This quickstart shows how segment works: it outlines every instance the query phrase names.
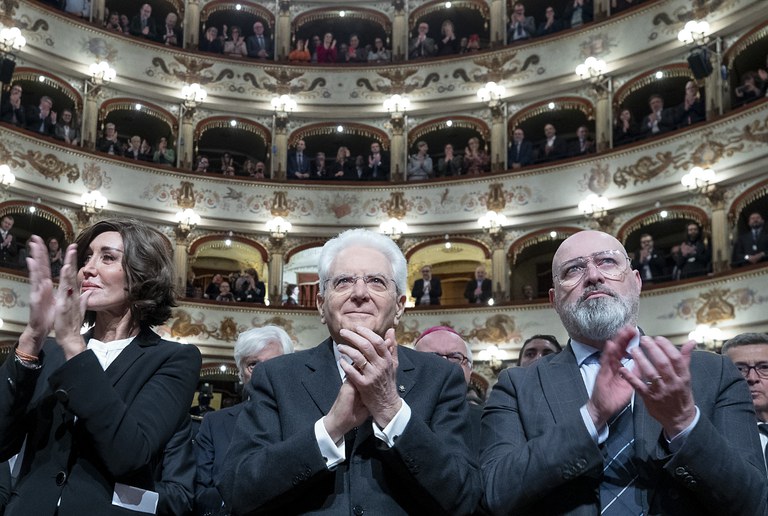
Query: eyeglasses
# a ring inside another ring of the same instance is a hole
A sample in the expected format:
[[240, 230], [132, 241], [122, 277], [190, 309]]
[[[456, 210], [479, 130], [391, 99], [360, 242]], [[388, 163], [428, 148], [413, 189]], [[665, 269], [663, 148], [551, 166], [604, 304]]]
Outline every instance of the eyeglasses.
[[751, 370], [754, 370], [757, 376], [764, 379], [768, 378], [768, 363], [761, 362], [751, 366], [747, 364], [741, 363], [735, 364], [737, 368], [744, 378], [748, 378]]
[[588, 256], [579, 257], [568, 261], [561, 265], [555, 277], [562, 286], [568, 288], [577, 284], [584, 276], [587, 272], [590, 261], [600, 272], [605, 278], [613, 280], [618, 280], [622, 279], [628, 268], [629, 262], [628, 256], [620, 251], [616, 250], [609, 250], [594, 253]]
[[395, 283], [392, 279], [379, 274], [351, 275], [342, 274], [330, 279], [326, 280], [326, 283], [330, 283], [332, 290], [337, 293], [346, 293], [352, 290], [359, 280], [362, 280], [369, 292], [384, 293], [388, 291], [390, 282]]
[[247, 363], [245, 367], [249, 372], [251, 372], [255, 366], [259, 363], [258, 359], [257, 361], [252, 361]]
[[463, 365], [469, 362], [468, 357], [463, 354], [459, 352], [453, 352], [445, 354], [439, 353], [434, 351], [433, 354], [443, 358], [451, 362], [459, 365]]

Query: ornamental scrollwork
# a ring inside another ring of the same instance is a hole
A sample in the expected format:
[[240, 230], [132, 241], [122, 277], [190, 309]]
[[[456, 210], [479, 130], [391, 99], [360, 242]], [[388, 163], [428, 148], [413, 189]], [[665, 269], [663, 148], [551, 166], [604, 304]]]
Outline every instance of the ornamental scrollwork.
[[60, 182], [62, 176], [66, 176], [70, 184], [76, 182], [80, 177], [80, 172], [78, 166], [74, 164], [65, 163], [52, 153], [43, 155], [40, 151], [27, 151], [25, 155], [16, 151], [14, 155], [19, 158], [26, 161], [33, 168], [47, 179], [55, 179]]
[[679, 169], [686, 160], [685, 154], [674, 154], [668, 151], [666, 152], [658, 152], [655, 157], [648, 156], [644, 156], [637, 160], [635, 164], [619, 168], [615, 173], [613, 177], [614, 183], [621, 188], [626, 188], [631, 179], [634, 185], [647, 182], [663, 173], [667, 172], [670, 168]]

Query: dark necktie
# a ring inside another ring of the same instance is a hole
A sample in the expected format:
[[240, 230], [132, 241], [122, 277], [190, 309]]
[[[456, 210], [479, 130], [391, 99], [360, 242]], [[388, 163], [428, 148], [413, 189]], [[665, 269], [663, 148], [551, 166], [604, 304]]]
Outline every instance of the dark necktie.
[[638, 499], [635, 484], [638, 477], [636, 468], [633, 463], [634, 449], [634, 436], [632, 410], [629, 404], [608, 422], [609, 436], [602, 446], [602, 450], [605, 458], [603, 474], [600, 489], [601, 515], [615, 515], [626, 516], [643, 514], [642, 507]]
[[263, 36], [258, 36], [258, 45], [260, 49], [263, 49], [264, 47], [264, 41]]
[[759, 237], [760, 230], [758, 229], [753, 229], [752, 232], [753, 237], [753, 241], [756, 243], [758, 241]]
[[302, 170], [302, 163], [303, 161], [302, 154], [298, 154], [297, 157], [297, 164], [300, 171]]
[[523, 36], [523, 27], [521, 22], [519, 22], [517, 23], [516, 36], [519, 38]]

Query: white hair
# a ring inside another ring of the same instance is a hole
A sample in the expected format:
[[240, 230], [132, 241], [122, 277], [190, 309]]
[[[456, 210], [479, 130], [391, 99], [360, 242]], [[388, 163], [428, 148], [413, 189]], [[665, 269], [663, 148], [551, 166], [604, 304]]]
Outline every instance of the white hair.
[[247, 364], [243, 363], [246, 357], [259, 352], [272, 342], [276, 342], [280, 344], [283, 354], [289, 354], [294, 352], [293, 342], [290, 337], [282, 328], [272, 325], [268, 325], [262, 327], [250, 329], [239, 334], [234, 347], [234, 358], [241, 381], [243, 380], [243, 372]]

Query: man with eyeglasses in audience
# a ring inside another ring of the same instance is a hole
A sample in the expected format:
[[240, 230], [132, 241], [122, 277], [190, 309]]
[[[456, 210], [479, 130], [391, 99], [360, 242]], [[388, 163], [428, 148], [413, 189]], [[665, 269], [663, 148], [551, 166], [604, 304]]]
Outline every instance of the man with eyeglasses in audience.
[[432, 272], [431, 265], [424, 265], [421, 269], [422, 278], [415, 280], [411, 295], [414, 298], [416, 306], [423, 305], [440, 305], [440, 299], [442, 295], [441, 283], [439, 278], [433, 277]]
[[465, 395], [467, 386], [461, 371], [452, 364], [398, 345], [395, 330], [406, 308], [407, 266], [403, 254], [390, 238], [372, 231], [353, 228], [326, 242], [319, 257], [319, 291], [316, 301], [321, 320], [328, 328], [330, 337], [316, 347], [258, 365], [252, 373], [253, 395], [238, 419], [220, 487], [225, 502], [237, 514], [265, 513], [280, 514], [470, 514], [480, 497], [479, 472], [469, 447], [470, 429]]
[[565, 351], [542, 358], [527, 368], [509, 368], [501, 373], [487, 403], [482, 421], [484, 502], [490, 514], [639, 515], [767, 514], [768, 508], [768, 484], [747, 385], [726, 358], [711, 353], [694, 351], [694, 341], [677, 348], [667, 338], [644, 336], [637, 326], [642, 281], [638, 270], [632, 270], [625, 248], [613, 236], [597, 231], [582, 231], [566, 239], [553, 255], [553, 285], [549, 297], [570, 338]]
[[744, 333], [734, 337], [726, 342], [722, 349], [722, 354], [731, 359], [748, 384], [755, 411], [761, 444], [765, 459], [768, 460], [768, 421], [768, 333]]
[[[197, 470], [195, 496], [196, 514], [211, 516], [229, 514], [216, 487], [221, 473], [237, 419], [246, 403], [240, 403], [206, 415], [203, 419], [195, 440], [197, 463]], [[293, 343], [289, 335], [281, 327], [268, 325], [245, 331], [239, 335], [234, 347], [234, 358], [243, 387], [243, 398], [246, 402], [249, 396], [251, 375], [254, 367], [258, 364], [285, 354], [293, 354]]]

